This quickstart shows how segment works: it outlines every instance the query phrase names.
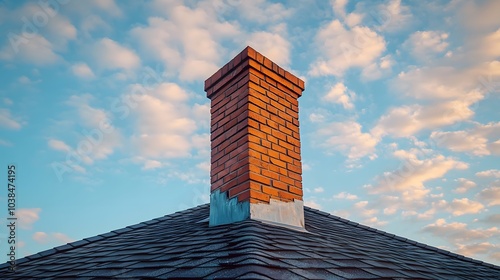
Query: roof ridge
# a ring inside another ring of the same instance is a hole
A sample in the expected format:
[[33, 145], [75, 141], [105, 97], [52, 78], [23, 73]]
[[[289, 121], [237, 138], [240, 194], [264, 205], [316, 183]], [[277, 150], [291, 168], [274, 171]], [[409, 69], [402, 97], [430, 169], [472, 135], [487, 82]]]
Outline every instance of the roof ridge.
[[[68, 251], [98, 241], [114, 236], [129, 232], [136, 229], [142, 228], [148, 225], [155, 224], [165, 220], [170, 216], [178, 215], [184, 212], [190, 212], [197, 209], [208, 205], [208, 203], [200, 205], [183, 210], [177, 211], [166, 215], [142, 222], [124, 227], [119, 229], [113, 230], [109, 232], [85, 238], [58, 246], [30, 255], [26, 256], [22, 258], [16, 259], [16, 264], [21, 264], [26, 262], [44, 257], [61, 252]], [[10, 266], [10, 262], [0, 263], [0, 269], [5, 267]]]
[[304, 208], [312, 212], [338, 220], [346, 224], [352, 225], [359, 228], [372, 232], [376, 232], [394, 239], [414, 245], [418, 247], [426, 249], [440, 253], [449, 256], [455, 257], [456, 259], [468, 261], [474, 263], [479, 264], [498, 269], [500, 269], [500, 266], [465, 256], [446, 250], [433, 246], [422, 243], [400, 236], [381, 230], [349, 220], [320, 210], [304, 206]]

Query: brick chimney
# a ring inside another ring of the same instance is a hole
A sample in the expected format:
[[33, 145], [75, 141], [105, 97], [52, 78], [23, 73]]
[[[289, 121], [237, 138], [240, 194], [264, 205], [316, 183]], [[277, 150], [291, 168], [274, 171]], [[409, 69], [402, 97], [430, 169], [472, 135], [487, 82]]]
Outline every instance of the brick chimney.
[[298, 113], [298, 100], [304, 89], [304, 82], [250, 47], [246, 47], [242, 52], [205, 81], [205, 90], [211, 102], [211, 177], [210, 226], [232, 223], [248, 219], [254, 219], [304, 228], [302, 175]]

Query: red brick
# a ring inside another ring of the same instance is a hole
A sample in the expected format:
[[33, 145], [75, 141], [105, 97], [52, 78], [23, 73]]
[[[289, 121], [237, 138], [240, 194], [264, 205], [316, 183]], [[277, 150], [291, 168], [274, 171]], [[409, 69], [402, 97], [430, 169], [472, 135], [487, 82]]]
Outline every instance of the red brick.
[[287, 164], [287, 166], [288, 170], [289, 170], [296, 173], [301, 174], [302, 174], [302, 168], [299, 166], [298, 166], [291, 164]]
[[294, 194], [301, 196], [305, 195], [304, 194], [302, 191], [302, 188], [298, 188], [293, 186], [288, 186], [288, 191]]
[[272, 172], [268, 170], [261, 170], [261, 174], [264, 176], [269, 178], [272, 179], [278, 180], [279, 178], [279, 174]]
[[250, 197], [253, 198], [260, 200], [264, 202], [269, 202], [270, 198], [271, 197], [267, 194], [262, 193], [257, 191], [251, 191], [250, 193]]
[[249, 173], [250, 177], [250, 179], [265, 185], [270, 185], [270, 179], [259, 174], [255, 173]]
[[272, 186], [275, 188], [287, 191], [288, 189], [288, 188], [287, 184], [284, 183], [278, 180], [273, 180], [272, 182]]
[[274, 158], [271, 157], [270, 160], [271, 163], [277, 166], [281, 167], [286, 168], [286, 163], [278, 159]]
[[280, 181], [288, 185], [292, 185], [294, 184], [294, 180], [290, 178], [287, 176], [280, 176]]
[[262, 191], [263, 193], [268, 194], [272, 196], [277, 197], [279, 196], [279, 193], [277, 189], [275, 188], [270, 187], [266, 186], [262, 186]]
[[288, 176], [292, 179], [300, 181], [302, 180], [302, 176], [301, 175], [294, 172], [288, 172]]

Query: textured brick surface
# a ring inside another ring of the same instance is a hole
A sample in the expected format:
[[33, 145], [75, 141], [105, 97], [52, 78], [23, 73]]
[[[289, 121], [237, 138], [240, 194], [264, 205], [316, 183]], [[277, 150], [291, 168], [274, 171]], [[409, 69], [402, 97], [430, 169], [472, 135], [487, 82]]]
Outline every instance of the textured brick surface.
[[205, 82], [207, 97], [211, 99], [211, 147], [212, 151], [211, 174], [212, 191], [228, 192], [228, 198], [238, 197], [238, 201], [269, 202], [270, 198], [285, 201], [302, 200], [300, 141], [298, 114], [298, 100], [304, 88], [304, 82], [248, 46], [231, 61], [224, 66]]

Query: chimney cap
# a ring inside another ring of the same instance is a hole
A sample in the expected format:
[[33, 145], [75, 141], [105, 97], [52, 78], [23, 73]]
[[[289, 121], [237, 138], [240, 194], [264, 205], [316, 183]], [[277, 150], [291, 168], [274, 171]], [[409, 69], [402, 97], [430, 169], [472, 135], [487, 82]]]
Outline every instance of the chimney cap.
[[[245, 67], [251, 67], [259, 71], [263, 71], [262, 67], [266, 68], [276, 73], [280, 79], [284, 79], [285, 83], [300, 96], [305, 88], [305, 84], [303, 80], [299, 78], [295, 75], [284, 69], [248, 45], [237, 55], [212, 75], [212, 76], [205, 80], [205, 84], [204, 89], [207, 93], [207, 97], [209, 98], [213, 92], [209, 89], [222, 80], [227, 76], [228, 72], [232, 71], [242, 63]], [[250, 59], [258, 63], [249, 63]]]

